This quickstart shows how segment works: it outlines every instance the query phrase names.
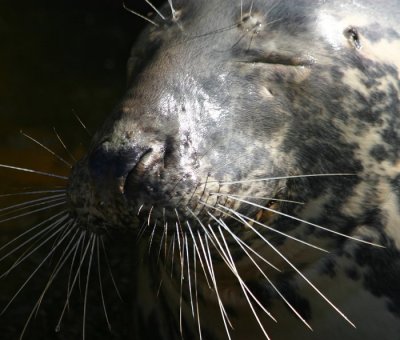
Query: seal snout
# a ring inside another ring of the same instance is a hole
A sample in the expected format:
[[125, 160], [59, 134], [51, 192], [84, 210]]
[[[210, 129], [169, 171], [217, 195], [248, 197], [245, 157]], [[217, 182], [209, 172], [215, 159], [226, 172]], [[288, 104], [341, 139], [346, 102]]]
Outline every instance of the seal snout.
[[150, 177], [159, 177], [160, 170], [163, 166], [164, 148], [157, 145], [147, 146], [140, 146], [136, 145], [117, 149], [112, 149], [108, 147], [107, 143], [104, 143], [91, 153], [88, 160], [88, 166], [90, 175], [95, 183], [102, 183], [103, 188], [96, 188], [100, 191], [117, 192], [131, 196], [132, 194], [132, 183], [137, 183], [145, 181]]

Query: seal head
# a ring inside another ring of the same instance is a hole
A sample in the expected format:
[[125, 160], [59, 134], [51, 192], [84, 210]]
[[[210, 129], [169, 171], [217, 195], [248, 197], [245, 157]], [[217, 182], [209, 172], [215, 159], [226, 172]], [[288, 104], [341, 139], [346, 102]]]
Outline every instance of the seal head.
[[[291, 287], [305, 284], [299, 268], [311, 273], [323, 287], [336, 287], [327, 274], [330, 270], [339, 276], [337, 280], [368, 295], [367, 304], [380, 304], [383, 297], [393, 306], [399, 301], [400, 295], [387, 286], [379, 287], [379, 298], [373, 294], [375, 285], [368, 281], [378, 269], [374, 260], [360, 260], [375, 251], [382, 261], [399, 270], [400, 223], [399, 160], [400, 130], [399, 76], [400, 58], [399, 11], [396, 1], [384, 1], [384, 6], [371, 1], [276, 1], [182, 0], [169, 2], [133, 48], [128, 65], [129, 86], [124, 97], [94, 138], [87, 156], [75, 166], [69, 185], [71, 209], [80, 226], [95, 232], [110, 228], [139, 230], [148, 226], [150, 243], [155, 239], [166, 253], [179, 244], [179, 252], [169, 257], [181, 259], [181, 268], [176, 280], [166, 279], [165, 266], [158, 265], [158, 257], [150, 258], [141, 273], [150, 282], [168, 281], [161, 304], [150, 311], [149, 300], [138, 302], [141, 319], [138, 334], [145, 335], [156, 315], [169, 338], [192, 335], [199, 329], [207, 330], [212, 339], [229, 335], [228, 314], [239, 315], [242, 320], [252, 319], [250, 326], [237, 320], [236, 333], [265, 337], [267, 332], [250, 306], [269, 307], [278, 295], [305, 324], [321, 306], [306, 294]], [[187, 291], [176, 288], [185, 270], [190, 273], [203, 266], [204, 276], [196, 281], [201, 287], [209, 283], [214, 293], [206, 293], [208, 287], [198, 288], [206, 310], [222, 316], [223, 322], [217, 327], [212, 319], [196, 317], [193, 307], [193, 276]], [[389, 337], [399, 331], [397, 313], [383, 306], [377, 324], [390, 323]], [[247, 247], [279, 269], [265, 276], [255, 265]], [[280, 339], [290, 338], [298, 328], [289, 321], [289, 328], [270, 326]], [[341, 309], [324, 296], [326, 314], [334, 314], [326, 305], [332, 305], [339, 316], [354, 325]], [[236, 291], [246, 303], [229, 300], [229, 291]], [[323, 337], [335, 339], [338, 333], [325, 332]], [[348, 263], [355, 266], [352, 275], [346, 272]], [[340, 326], [340, 334], [350, 335], [347, 328]], [[325, 258], [317, 249], [334, 253]], [[226, 276], [220, 289], [216, 278]], [[398, 275], [389, 282], [400, 284]], [[209, 300], [215, 301], [213, 307], [206, 305]], [[373, 245], [385, 246], [386, 250], [378, 249]], [[146, 246], [137, 249], [141, 254]]]

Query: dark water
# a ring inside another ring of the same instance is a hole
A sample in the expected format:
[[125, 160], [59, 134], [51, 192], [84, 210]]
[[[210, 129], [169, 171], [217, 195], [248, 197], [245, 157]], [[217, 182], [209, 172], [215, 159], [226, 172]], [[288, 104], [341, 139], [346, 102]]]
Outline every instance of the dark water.
[[[71, 152], [77, 157], [83, 153], [90, 140], [87, 133], [75, 118], [76, 113], [92, 132], [98, 127], [123, 93], [125, 86], [125, 65], [131, 45], [143, 25], [143, 21], [124, 10], [120, 1], [106, 0], [60, 0], [12, 1], [0, 0], [0, 163], [35, 169], [67, 176], [70, 170], [55, 158], [20, 134], [20, 129], [36, 138], [64, 157], [68, 158], [52, 129], [55, 128]], [[81, 337], [82, 311], [82, 293], [77, 292], [76, 305], [72, 304], [60, 333], [55, 333], [54, 329], [65, 297], [62, 281], [45, 300], [36, 318], [31, 322], [24, 339], [73, 339]], [[108, 332], [103, 314], [99, 311], [100, 299], [88, 305], [95, 305], [92, 312], [93, 317], [88, 319], [87, 339], [124, 339], [128, 336], [129, 310], [129, 261], [114, 259], [111, 264], [127, 269], [120, 274], [121, 289], [127, 296], [125, 302], [115, 303], [116, 295], [114, 290], [107, 292], [111, 318], [115, 325], [112, 332]], [[0, 319], [0, 339], [17, 339], [51, 269], [44, 273], [38, 273]], [[0, 169], [0, 194], [18, 192], [36, 189], [65, 186], [65, 181], [29, 174], [20, 175], [15, 171]], [[0, 307], [6, 304], [43, 255], [39, 253], [11, 274], [0, 280]], [[36, 215], [0, 223], [0, 246], [35, 222]], [[143, 1], [133, 0], [127, 5], [142, 13], [149, 11]], [[0, 209], [16, 202], [21, 202], [21, 198], [0, 198]], [[10, 259], [0, 260], [0, 270], [4, 271], [12, 263]], [[0, 258], [6, 253], [2, 252]]]

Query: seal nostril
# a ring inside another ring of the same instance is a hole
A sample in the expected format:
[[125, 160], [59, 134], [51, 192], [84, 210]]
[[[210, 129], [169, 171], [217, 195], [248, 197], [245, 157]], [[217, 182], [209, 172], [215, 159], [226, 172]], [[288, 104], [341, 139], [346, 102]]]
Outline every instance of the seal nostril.
[[137, 146], [119, 150], [108, 149], [106, 145], [103, 144], [90, 154], [88, 161], [88, 165], [91, 177], [95, 180], [100, 180], [99, 183], [103, 181], [107, 182], [116, 183], [119, 188], [121, 185], [121, 180], [124, 182], [129, 173], [135, 168], [145, 154], [152, 150], [151, 149]]
[[170, 164], [173, 157], [174, 151], [174, 141], [173, 137], [170, 136], [166, 138], [165, 142], [164, 153], [163, 158], [164, 168], [167, 168]]

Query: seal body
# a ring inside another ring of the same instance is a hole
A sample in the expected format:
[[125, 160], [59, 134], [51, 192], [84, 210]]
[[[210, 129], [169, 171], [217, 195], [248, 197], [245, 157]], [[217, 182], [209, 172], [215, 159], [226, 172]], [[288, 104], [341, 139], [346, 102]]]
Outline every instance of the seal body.
[[133, 48], [128, 64], [129, 89], [113, 113], [94, 137], [88, 154], [75, 166], [69, 182], [68, 194], [74, 225], [98, 235], [108, 229], [131, 229], [141, 239], [135, 247], [138, 266], [134, 279], [136, 292], [132, 314], [132, 338], [277, 339], [397, 339], [400, 333], [400, 175], [400, 122], [399, 83], [400, 51], [399, 9], [396, 2], [351, 1], [177, 0], [167, 2]]

